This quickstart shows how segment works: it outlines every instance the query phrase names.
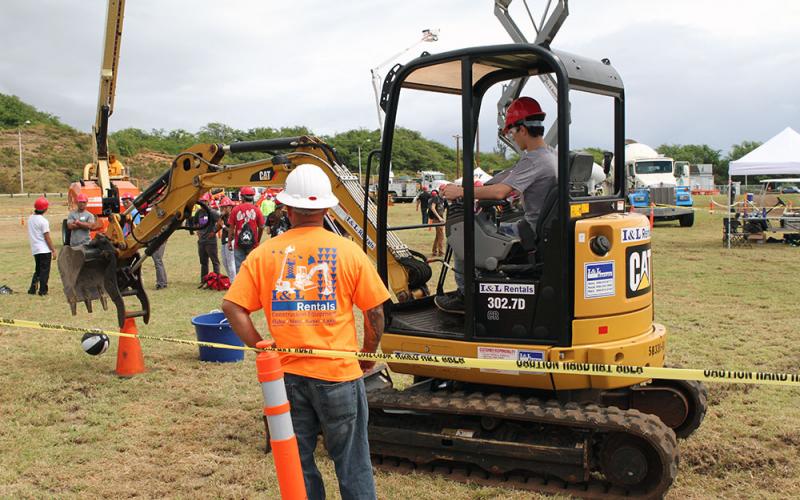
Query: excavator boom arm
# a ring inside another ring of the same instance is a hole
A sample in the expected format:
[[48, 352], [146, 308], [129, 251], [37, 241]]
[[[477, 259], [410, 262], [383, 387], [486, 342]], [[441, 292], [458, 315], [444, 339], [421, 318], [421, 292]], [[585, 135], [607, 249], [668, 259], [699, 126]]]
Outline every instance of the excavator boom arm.
[[[134, 200], [133, 206], [124, 213], [110, 215], [108, 229], [83, 248], [67, 248], [58, 259], [65, 292], [74, 314], [77, 302], [84, 301], [90, 309], [91, 300], [98, 299], [104, 302], [103, 292], [107, 293], [117, 307], [120, 324], [131, 314], [124, 305], [123, 297], [135, 295], [140, 299], [146, 296], [141, 288], [140, 268], [144, 260], [139, 252], [143, 250], [146, 257], [153, 254], [176, 230], [182, 229], [202, 195], [211, 189], [247, 186], [283, 186], [287, 176], [298, 164], [309, 163], [319, 166], [326, 174], [340, 203], [329, 212], [339, 231], [360, 243], [363, 234], [368, 238], [367, 253], [373, 261], [377, 259], [375, 218], [376, 208], [372, 202], [368, 201], [369, 226], [362, 229], [364, 192], [356, 177], [340, 164], [333, 149], [316, 138], [306, 136], [236, 143], [229, 145], [203, 144], [195, 145], [177, 156], [168, 170]], [[416, 256], [394, 235], [390, 233], [389, 286], [400, 302], [428, 294], [426, 283], [431, 275], [430, 266]], [[282, 151], [266, 159], [237, 165], [219, 165], [225, 153]], [[122, 227], [132, 218], [134, 208], [143, 216], [130, 232], [124, 235]], [[149, 318], [149, 307], [144, 304], [135, 314]], [[113, 260], [113, 270], [109, 265]]]

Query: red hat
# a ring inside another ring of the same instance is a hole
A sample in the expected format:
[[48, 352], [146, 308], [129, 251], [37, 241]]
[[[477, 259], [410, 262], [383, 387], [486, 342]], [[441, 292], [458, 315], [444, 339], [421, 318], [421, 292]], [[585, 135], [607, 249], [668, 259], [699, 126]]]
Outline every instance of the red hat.
[[42, 211], [47, 210], [49, 206], [49, 201], [44, 197], [40, 197], [35, 200], [34, 205], [35, 210]]
[[507, 133], [510, 128], [528, 119], [535, 121], [540, 121], [545, 118], [545, 114], [537, 101], [529, 97], [520, 97], [512, 102], [508, 108], [506, 114], [505, 126], [502, 132]]
[[235, 206], [234, 202], [229, 198], [227, 197], [223, 197], [220, 203], [220, 207], [231, 206]]
[[121, 198], [123, 200], [133, 200], [134, 198], [134, 196], [132, 194], [128, 193], [124, 193]]
[[85, 194], [81, 193], [76, 196], [76, 202], [88, 202], [88, 198]]
[[249, 186], [245, 186], [240, 189], [240, 194], [246, 196], [255, 196], [255, 189]]
[[474, 180], [473, 186], [475, 187], [479, 187], [483, 186], [483, 182], [479, 180]]
[[200, 201], [208, 201], [212, 198], [211, 197], [210, 193], [206, 192], [200, 197]]

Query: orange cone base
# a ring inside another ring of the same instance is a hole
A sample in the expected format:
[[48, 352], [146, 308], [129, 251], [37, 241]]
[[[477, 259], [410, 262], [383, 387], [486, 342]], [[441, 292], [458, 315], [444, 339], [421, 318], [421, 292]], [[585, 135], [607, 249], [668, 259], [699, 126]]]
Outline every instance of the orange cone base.
[[296, 436], [283, 440], [271, 440], [273, 456], [277, 476], [282, 500], [303, 500], [307, 498], [302, 468], [301, 466]]
[[[119, 337], [116, 372], [119, 376], [128, 377], [143, 373], [145, 371], [144, 360], [139, 339], [137, 338]], [[138, 334], [134, 318], [130, 318], [126, 320], [121, 332], [125, 333]]]

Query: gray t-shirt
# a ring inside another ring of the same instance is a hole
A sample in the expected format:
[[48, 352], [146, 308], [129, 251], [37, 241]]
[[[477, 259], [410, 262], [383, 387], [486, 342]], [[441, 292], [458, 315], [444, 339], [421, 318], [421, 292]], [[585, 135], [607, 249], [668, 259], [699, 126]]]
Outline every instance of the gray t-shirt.
[[[90, 231], [87, 229], [76, 228], [71, 230], [70, 235], [70, 246], [76, 246], [88, 243], [90, 240]], [[85, 223], [95, 223], [96, 219], [94, 215], [85, 210], [81, 212], [75, 211], [68, 213], [68, 224], [77, 221]]]
[[511, 168], [493, 177], [486, 185], [502, 183], [508, 185], [521, 194], [525, 218], [534, 230], [541, 211], [543, 207], [547, 193], [557, 184], [557, 163], [555, 150], [548, 145], [523, 154], [518, 162]]

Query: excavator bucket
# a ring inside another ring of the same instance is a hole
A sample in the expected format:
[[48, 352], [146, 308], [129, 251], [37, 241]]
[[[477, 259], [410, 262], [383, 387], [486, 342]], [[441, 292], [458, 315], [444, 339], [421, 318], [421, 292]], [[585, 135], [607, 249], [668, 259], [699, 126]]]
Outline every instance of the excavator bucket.
[[[106, 238], [99, 236], [88, 244], [75, 247], [63, 247], [58, 259], [58, 266], [65, 295], [73, 315], [77, 315], [77, 304], [82, 301], [90, 314], [93, 310], [92, 305], [93, 300], [99, 300], [104, 310], [108, 309], [107, 300], [109, 297], [117, 309], [118, 322], [121, 328], [127, 318], [142, 317], [146, 324], [149, 320], [149, 301], [142, 285], [138, 265], [139, 257], [138, 253], [131, 262], [121, 264], [117, 259], [115, 249]], [[123, 298], [127, 296], [135, 296], [141, 304], [141, 309], [133, 311], [127, 310]]]
[[107, 310], [107, 303], [104, 290], [107, 271], [109, 267], [108, 259], [104, 259], [101, 250], [85, 245], [74, 247], [66, 246], [61, 250], [58, 260], [58, 267], [65, 295], [73, 315], [77, 315], [77, 302], [83, 302], [86, 306], [88, 312], [92, 313], [92, 301], [99, 299], [104, 310]]

